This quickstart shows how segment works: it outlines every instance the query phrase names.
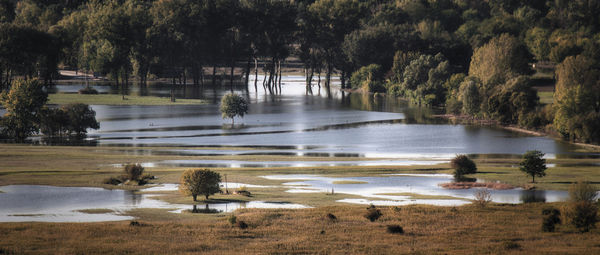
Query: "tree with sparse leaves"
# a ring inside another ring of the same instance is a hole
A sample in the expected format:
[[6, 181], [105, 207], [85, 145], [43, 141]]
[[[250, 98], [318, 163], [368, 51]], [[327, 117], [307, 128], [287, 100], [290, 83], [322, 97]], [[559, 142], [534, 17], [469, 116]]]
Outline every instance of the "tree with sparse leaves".
[[520, 170], [524, 172], [528, 175], [532, 177], [532, 182], [535, 183], [535, 177], [543, 177], [546, 175], [545, 170], [547, 169], [546, 165], [546, 161], [543, 157], [545, 154], [540, 151], [534, 150], [532, 151], [527, 151], [523, 156], [523, 160], [520, 164]]
[[193, 201], [197, 201], [197, 195], [204, 195], [207, 200], [210, 195], [220, 192], [219, 184], [221, 180], [221, 177], [219, 173], [206, 169], [190, 169], [185, 171], [181, 177], [180, 182], [179, 191], [184, 194], [188, 195], [192, 195]]
[[221, 103], [220, 109], [223, 118], [231, 118], [232, 122], [232, 126], [234, 124], [234, 120], [235, 116], [243, 117], [248, 111], [248, 103], [245, 98], [239, 95], [233, 93], [229, 93], [222, 98]]

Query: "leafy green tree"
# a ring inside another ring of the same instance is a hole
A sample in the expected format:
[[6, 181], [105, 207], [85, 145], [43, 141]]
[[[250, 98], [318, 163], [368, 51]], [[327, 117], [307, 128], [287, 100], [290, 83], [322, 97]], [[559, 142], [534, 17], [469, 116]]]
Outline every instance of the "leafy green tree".
[[534, 150], [532, 151], [528, 151], [523, 155], [523, 159], [520, 163], [520, 170], [524, 172], [528, 175], [532, 177], [532, 182], [535, 183], [535, 177], [543, 177], [546, 175], [545, 170], [547, 169], [546, 164], [546, 160], [543, 158], [544, 154], [540, 151]]
[[528, 52], [518, 39], [507, 34], [503, 34], [498, 37], [495, 37], [483, 46], [476, 49], [472, 56], [468, 75], [478, 77], [486, 87], [491, 83], [495, 83], [500, 84], [519, 74], [526, 74], [530, 73]]
[[475, 163], [469, 158], [465, 155], [457, 155], [457, 156], [453, 158], [450, 162], [450, 166], [454, 169], [454, 174], [455, 178], [459, 179], [463, 177], [464, 175], [469, 174], [473, 174], [477, 172], [477, 168]]
[[325, 82], [326, 92], [329, 96], [331, 95], [330, 86], [331, 76], [336, 68], [340, 69], [342, 78], [349, 75], [349, 68], [342, 49], [342, 45], [346, 35], [359, 28], [361, 18], [363, 17], [365, 10], [364, 6], [357, 0], [316, 0], [309, 8], [317, 23], [317, 28], [315, 38], [315, 46], [323, 53], [323, 57], [325, 64], [326, 78]]
[[479, 90], [480, 85], [478, 79], [474, 77], [468, 77], [460, 84], [459, 93], [459, 98], [462, 103], [462, 111], [467, 114], [473, 116], [479, 113], [480, 109], [481, 98]]
[[25, 80], [17, 79], [13, 84], [10, 90], [3, 92], [0, 96], [3, 106], [7, 112], [2, 119], [2, 125], [7, 136], [18, 141], [22, 141], [32, 134], [37, 131], [36, 123], [38, 123], [40, 113], [47, 100], [47, 94], [43, 91], [42, 86], [38, 81], [34, 79]]
[[410, 64], [405, 68], [401, 85], [403, 95], [408, 98], [413, 102], [420, 105], [439, 105], [445, 101], [445, 90], [443, 86], [444, 82], [450, 77], [449, 63], [442, 54], [437, 54], [436, 56], [428, 55], [422, 55], [418, 58], [410, 62]]
[[182, 175], [180, 180], [179, 191], [187, 195], [192, 195], [193, 201], [197, 201], [197, 195], [204, 195], [207, 200], [209, 196], [221, 191], [220, 190], [219, 184], [221, 180], [221, 177], [219, 173], [206, 169], [190, 169], [184, 171]]
[[237, 94], [231, 93], [224, 95], [221, 101], [220, 109], [223, 118], [232, 118], [232, 125], [234, 124], [234, 120], [235, 116], [243, 117], [248, 111], [248, 103], [245, 98]]
[[521, 118], [528, 113], [534, 111], [539, 102], [539, 98], [536, 91], [532, 87], [532, 83], [530, 78], [526, 76], [518, 76], [495, 88], [490, 89], [486, 107], [487, 107], [487, 116], [504, 123], [513, 124], [518, 122], [520, 117]]
[[40, 112], [39, 125], [40, 131], [45, 135], [51, 137], [60, 136], [67, 133], [69, 122], [69, 117], [66, 112], [59, 108], [52, 108], [44, 107]]
[[556, 108], [556, 113], [554, 119], [554, 128], [565, 137], [574, 140], [580, 140], [584, 142], [600, 142], [600, 83], [597, 82], [600, 78], [600, 71], [594, 65], [593, 60], [581, 55], [567, 57], [562, 63], [557, 66], [556, 71], [557, 82], [554, 97]]
[[551, 48], [549, 42], [550, 32], [546, 29], [538, 27], [535, 27], [528, 30], [525, 37], [525, 43], [530, 52], [534, 55], [537, 61], [544, 61], [549, 59], [550, 50]]
[[374, 64], [362, 67], [352, 74], [350, 81], [352, 88], [359, 89], [363, 89], [363, 92], [369, 93], [370, 92], [385, 92], [385, 87], [383, 87], [383, 75], [381, 66]]
[[95, 116], [96, 112], [90, 108], [87, 104], [77, 103], [73, 104], [69, 104], [61, 107], [61, 110], [65, 113], [68, 118], [68, 122], [67, 129], [69, 133], [73, 133], [77, 136], [84, 136], [89, 128], [94, 129], [99, 129], [99, 124], [96, 120]]

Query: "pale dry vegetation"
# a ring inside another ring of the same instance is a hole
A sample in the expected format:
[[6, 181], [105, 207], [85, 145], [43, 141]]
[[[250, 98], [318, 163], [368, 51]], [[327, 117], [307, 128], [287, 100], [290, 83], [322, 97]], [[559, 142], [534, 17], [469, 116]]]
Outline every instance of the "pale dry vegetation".
[[[307, 253], [356, 254], [409, 253], [431, 254], [442, 253], [478, 254], [487, 253], [502, 254], [516, 252], [530, 253], [589, 254], [600, 252], [600, 233], [596, 230], [582, 234], [568, 226], [559, 225], [554, 233], [545, 233], [539, 228], [544, 216], [539, 213], [545, 204], [505, 205], [492, 204], [483, 209], [475, 206], [450, 207], [415, 206], [399, 207], [378, 207], [384, 216], [372, 223], [364, 217], [365, 206], [341, 206], [299, 210], [243, 210], [236, 212], [237, 221], [247, 222], [247, 228], [242, 229], [228, 222], [226, 215], [189, 215], [178, 220], [162, 221], [149, 221], [139, 220], [140, 225], [130, 226], [129, 222], [60, 224], [50, 223], [0, 223], [0, 248], [10, 252], [44, 254], [68, 253], [122, 253], [145, 254], [151, 253], [256, 254], [290, 253], [301, 254]], [[401, 225], [405, 234], [389, 233], [387, 229], [391, 225]], [[336, 216], [335, 222], [327, 218], [328, 212]]]

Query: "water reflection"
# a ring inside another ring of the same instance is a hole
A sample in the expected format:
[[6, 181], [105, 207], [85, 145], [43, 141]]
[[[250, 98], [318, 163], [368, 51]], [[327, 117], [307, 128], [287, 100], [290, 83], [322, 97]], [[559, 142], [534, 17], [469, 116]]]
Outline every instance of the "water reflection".
[[[278, 175], [264, 176], [264, 178], [276, 180], [290, 180], [284, 184], [290, 187], [289, 192], [296, 193], [319, 192], [329, 192], [334, 189], [336, 193], [348, 194], [366, 197], [365, 199], [355, 200], [344, 200], [339, 202], [353, 202], [362, 203], [366, 201], [370, 201], [382, 204], [393, 205], [420, 204], [455, 205], [461, 205], [469, 202], [463, 199], [475, 200], [475, 193], [481, 188], [463, 189], [443, 189], [439, 184], [453, 181], [453, 176], [444, 174], [393, 174], [391, 175], [366, 177], [330, 177], [311, 175]], [[492, 201], [500, 203], [519, 203], [542, 200], [549, 202], [565, 201], [568, 196], [567, 191], [556, 191], [552, 190], [542, 191], [535, 190], [533, 191], [516, 188], [508, 190], [490, 190]], [[440, 202], [436, 199], [412, 199], [408, 194], [413, 194], [438, 197], [442, 196], [449, 197]], [[350, 183], [354, 182], [364, 182], [360, 184], [335, 184], [338, 183]]]
[[[292, 147], [296, 146], [315, 147], [320, 149], [302, 149], [301, 155], [330, 154], [380, 155], [401, 154], [419, 154], [429, 156], [463, 153], [478, 154], [521, 154], [528, 150], [537, 149], [550, 154], [578, 153], [575, 146], [543, 137], [525, 136], [504, 130], [478, 126], [453, 125], [442, 119], [434, 117], [443, 110], [413, 107], [398, 98], [344, 92], [334, 89], [331, 100], [324, 95], [306, 96], [303, 76], [284, 76], [282, 81], [284, 89], [282, 95], [269, 95], [260, 89], [247, 91], [245, 86], [238, 86], [233, 89], [250, 100], [250, 111], [234, 129], [223, 128], [223, 122], [218, 109], [218, 102], [222, 95], [229, 92], [229, 87], [203, 89], [192, 86], [177, 86], [154, 84], [144, 88], [132, 86], [127, 93], [160, 96], [169, 96], [173, 87], [179, 98], [199, 98], [209, 100], [209, 105], [156, 106], [93, 106], [102, 125], [100, 130], [90, 132], [89, 137], [99, 145], [134, 146], [201, 146], [209, 144], [219, 146], [261, 147], [272, 146]], [[56, 90], [60, 92], [76, 92], [82, 85], [57, 85]], [[94, 86], [106, 93], [119, 93], [109, 86]]]
[[546, 191], [542, 190], [522, 190], [520, 199], [523, 203], [546, 202]]

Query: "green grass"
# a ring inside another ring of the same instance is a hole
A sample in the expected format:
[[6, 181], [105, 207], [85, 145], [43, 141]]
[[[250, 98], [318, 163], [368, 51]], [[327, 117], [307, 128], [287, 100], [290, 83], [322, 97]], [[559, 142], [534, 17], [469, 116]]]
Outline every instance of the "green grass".
[[99, 94], [95, 95], [83, 94], [71, 94], [60, 93], [56, 94], [50, 94], [48, 98], [49, 99], [48, 104], [58, 104], [60, 105], [74, 103], [83, 103], [91, 105], [182, 105], [205, 104], [207, 101], [196, 99], [177, 99], [176, 102], [171, 102], [169, 97], [140, 96], [125, 96], [125, 100], [123, 100], [121, 95], [107, 94]]
[[555, 94], [551, 91], [538, 91], [538, 95], [540, 99], [540, 103], [543, 104], [552, 104], [553, 102], [553, 94]]
[[88, 214], [100, 214], [113, 213], [114, 211], [110, 209], [85, 209], [83, 210], [78, 210], [78, 212], [80, 212]]

